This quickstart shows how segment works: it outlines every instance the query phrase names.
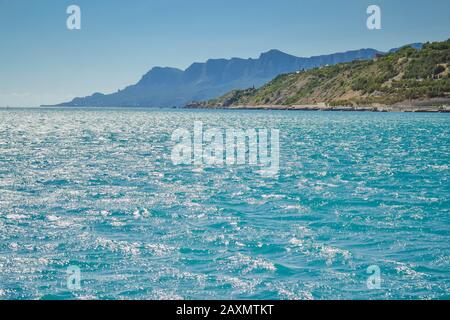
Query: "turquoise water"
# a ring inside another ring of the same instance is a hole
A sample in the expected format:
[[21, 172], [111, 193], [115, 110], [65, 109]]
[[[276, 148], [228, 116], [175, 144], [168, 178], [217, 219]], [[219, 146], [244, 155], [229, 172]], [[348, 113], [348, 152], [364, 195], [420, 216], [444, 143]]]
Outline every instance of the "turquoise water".
[[[0, 299], [382, 299], [450, 299], [450, 129], [450, 115], [443, 114], [356, 113], [265, 111], [211, 111], [83, 110], [17, 109], [0, 111]], [[198, 167], [173, 164], [171, 160], [171, 133], [178, 128], [191, 128], [197, 119], [207, 127], [228, 128], [275, 128], [280, 130], [280, 167], [278, 177], [264, 177], [249, 166]], [[381, 289], [370, 290], [367, 285], [367, 268], [373, 265], [380, 267]], [[81, 290], [67, 288], [67, 269], [76, 265], [81, 272]]]

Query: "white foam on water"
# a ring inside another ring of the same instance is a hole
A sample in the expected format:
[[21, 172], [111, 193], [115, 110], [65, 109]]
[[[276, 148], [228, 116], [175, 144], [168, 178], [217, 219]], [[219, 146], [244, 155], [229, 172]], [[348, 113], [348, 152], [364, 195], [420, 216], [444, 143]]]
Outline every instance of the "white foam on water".
[[118, 220], [118, 219], [114, 217], [110, 219], [110, 225], [116, 227], [122, 227], [126, 225], [127, 224], [123, 222]]
[[23, 220], [28, 218], [28, 216], [21, 214], [7, 214], [6, 217], [7, 219], [14, 220]]
[[10, 247], [13, 251], [17, 251], [19, 248], [19, 244], [14, 242], [9, 244], [9, 249]]
[[175, 251], [179, 250], [177, 249], [179, 248], [163, 244], [147, 244], [146, 243], [145, 248], [149, 250], [155, 255], [160, 257], [171, 254]]
[[100, 237], [95, 240], [95, 245], [96, 247], [100, 247], [108, 250], [112, 252], [120, 252], [134, 256], [136, 256], [140, 254], [140, 244], [136, 242], [132, 243], [125, 241], [112, 240], [101, 237]]
[[183, 296], [171, 291], [161, 289], [157, 289], [152, 292], [152, 296], [157, 300], [172, 300], [170, 301], [177, 300], [184, 300]]
[[399, 274], [404, 275], [413, 279], [417, 279], [421, 278], [425, 276], [425, 274], [420, 272], [415, 271], [412, 266], [407, 265], [409, 264], [398, 262], [394, 262], [397, 266], [396, 265], [395, 269]]
[[272, 272], [276, 271], [276, 267], [272, 262], [265, 260], [261, 258], [253, 258], [244, 254], [238, 253], [238, 254], [229, 258], [229, 259], [236, 268], [243, 268], [242, 274], [246, 274], [255, 270], [264, 270]]
[[261, 198], [268, 199], [275, 199], [277, 200], [286, 198], [286, 196], [281, 194], [265, 194], [261, 196], [263, 197]]
[[311, 292], [304, 290], [296, 291], [292, 291], [285, 288], [278, 288], [278, 293], [281, 297], [286, 298], [289, 300], [314, 300], [314, 298]]
[[255, 288], [260, 282], [259, 280], [251, 280], [243, 279], [236, 277], [232, 276], [228, 276], [224, 275], [226, 276], [220, 276], [217, 280], [222, 283], [228, 284], [232, 286], [232, 288], [244, 293], [250, 293], [254, 292]]
[[351, 262], [352, 255], [350, 251], [331, 246], [328, 246], [324, 244], [314, 242], [313, 239], [299, 239], [294, 237], [289, 240], [290, 244], [304, 254], [309, 256], [313, 256], [319, 258], [325, 259], [327, 266], [331, 266], [336, 260], [340, 259], [343, 264]]
[[329, 246], [321, 245], [320, 247], [319, 245], [320, 251], [320, 255], [324, 257], [326, 260], [327, 265], [332, 265], [338, 257], [342, 257], [344, 261], [344, 263], [350, 260], [351, 258], [351, 253], [347, 250]]

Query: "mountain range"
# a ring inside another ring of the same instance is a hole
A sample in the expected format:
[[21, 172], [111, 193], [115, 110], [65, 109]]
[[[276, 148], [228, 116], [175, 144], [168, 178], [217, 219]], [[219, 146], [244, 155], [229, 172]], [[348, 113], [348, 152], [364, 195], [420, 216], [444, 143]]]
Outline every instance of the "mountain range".
[[211, 59], [204, 63], [194, 63], [185, 70], [166, 67], [155, 67], [148, 72], [135, 84], [111, 94], [95, 93], [89, 96], [76, 98], [71, 101], [58, 104], [58, 106], [71, 106], [114, 107], [118, 106], [143, 107], [178, 107], [183, 106], [193, 101], [202, 101], [217, 97], [235, 89], [258, 88], [272, 80], [277, 76], [281, 74], [316, 68], [321, 66], [330, 65], [358, 60], [372, 59], [383, 52], [373, 49], [363, 49], [318, 56], [306, 58], [293, 56], [277, 50], [271, 50], [262, 54], [256, 59], [251, 58], [247, 59], [236, 58], [228, 59]]
[[208, 101], [192, 103], [187, 107], [202, 108], [252, 108], [275, 109], [332, 110], [410, 111], [433, 111], [446, 112], [450, 111], [450, 39], [442, 42], [427, 43], [422, 46], [408, 46], [376, 57], [370, 60], [360, 60], [317, 68], [300, 72], [282, 74], [260, 88], [249, 88], [242, 90], [234, 90], [220, 97]]

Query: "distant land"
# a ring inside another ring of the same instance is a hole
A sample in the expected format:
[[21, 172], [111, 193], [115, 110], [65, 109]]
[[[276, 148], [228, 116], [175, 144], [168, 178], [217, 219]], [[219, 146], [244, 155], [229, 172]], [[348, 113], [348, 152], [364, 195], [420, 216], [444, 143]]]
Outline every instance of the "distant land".
[[305, 71], [280, 75], [270, 82], [260, 88], [248, 88], [244, 90], [234, 90], [218, 98], [206, 101], [189, 104], [190, 108], [221, 108], [276, 109], [324, 110], [408, 111], [424, 112], [429, 111], [450, 112], [450, 81], [449, 74], [450, 52], [450, 40], [424, 44], [422, 48], [415, 46], [407, 46], [397, 50], [392, 50], [386, 54], [379, 54], [373, 59], [362, 61], [360, 60], [317, 68]]
[[[334, 65], [346, 62], [371, 59], [383, 52], [373, 49], [362, 49], [327, 55], [316, 56], [308, 58], [298, 57], [284, 53], [278, 50], [271, 50], [262, 54], [256, 59], [243, 59], [239, 58], [225, 59], [211, 59], [204, 63], [194, 63], [184, 71], [176, 68], [160, 67], [155, 67], [143, 76], [139, 82], [115, 93], [109, 94], [95, 93], [91, 96], [75, 98], [71, 101], [62, 103], [55, 106], [85, 107], [181, 107], [194, 101], [200, 101], [214, 98], [236, 89], [259, 88], [281, 74], [311, 69], [327, 65]], [[414, 44], [413, 47], [420, 47], [422, 44]]]

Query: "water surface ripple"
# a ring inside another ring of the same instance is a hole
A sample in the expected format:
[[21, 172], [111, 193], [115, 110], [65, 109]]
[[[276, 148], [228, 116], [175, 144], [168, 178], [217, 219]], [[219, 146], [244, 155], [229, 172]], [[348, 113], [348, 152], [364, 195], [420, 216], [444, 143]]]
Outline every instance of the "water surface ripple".
[[[62, 110], [40, 109], [0, 110], [0, 299], [224, 299], [429, 299], [450, 298], [450, 180], [450, 116], [443, 114], [359, 113], [264, 111], [179, 111], [76, 109]], [[275, 128], [280, 130], [281, 157], [279, 177], [265, 177], [249, 166], [202, 168], [173, 164], [170, 157], [172, 148], [171, 133], [178, 128], [192, 129], [194, 121], [202, 121], [206, 128]], [[80, 291], [71, 292], [66, 285], [66, 269], [70, 265], [80, 266], [83, 286]], [[366, 269], [372, 265], [381, 267], [381, 290], [368, 290]]]

